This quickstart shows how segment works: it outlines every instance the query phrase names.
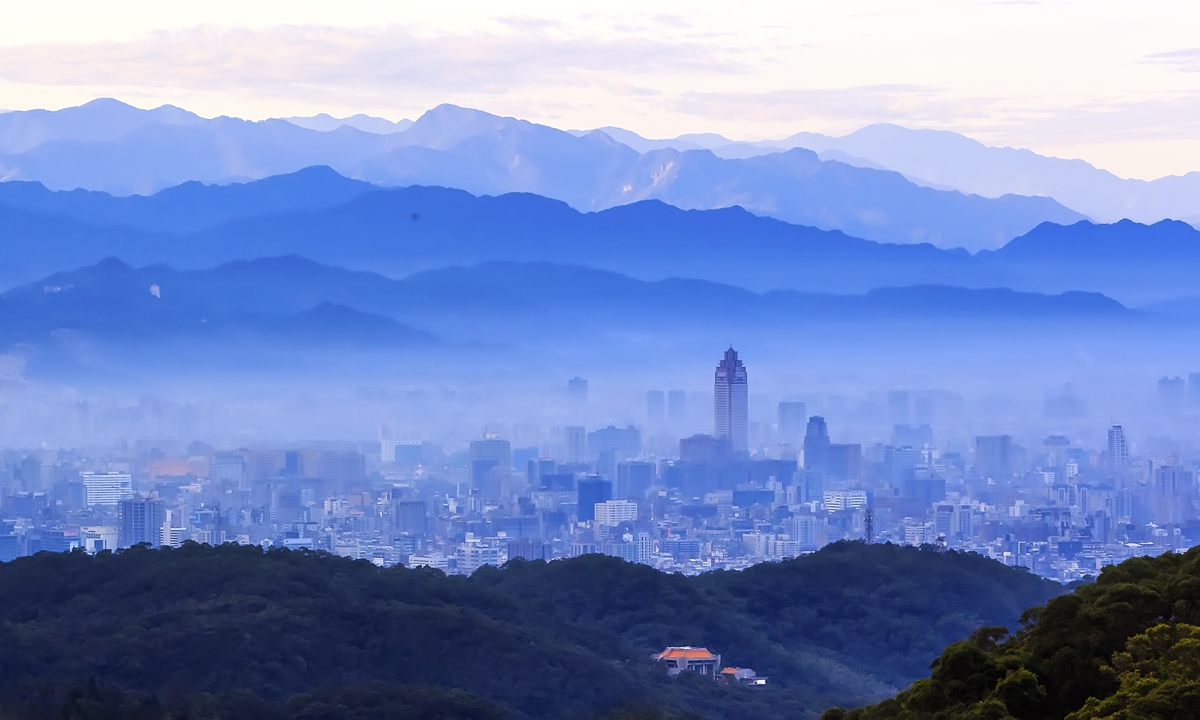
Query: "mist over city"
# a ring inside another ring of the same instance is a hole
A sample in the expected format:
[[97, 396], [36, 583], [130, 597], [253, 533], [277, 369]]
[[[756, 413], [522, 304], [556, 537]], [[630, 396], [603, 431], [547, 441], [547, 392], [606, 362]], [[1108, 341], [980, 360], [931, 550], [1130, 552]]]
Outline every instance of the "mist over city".
[[442, 720], [772, 720], [1192, 718], [1200, 683], [1200, 136], [1195, 7], [1184, 3], [806, 3], [790, 7], [621, 2], [585, 11], [550, 3], [450, 4], [224, 2], [155, 5], [123, 0], [101, 6], [70, 1], [14, 9], [0, 33], [0, 720]]

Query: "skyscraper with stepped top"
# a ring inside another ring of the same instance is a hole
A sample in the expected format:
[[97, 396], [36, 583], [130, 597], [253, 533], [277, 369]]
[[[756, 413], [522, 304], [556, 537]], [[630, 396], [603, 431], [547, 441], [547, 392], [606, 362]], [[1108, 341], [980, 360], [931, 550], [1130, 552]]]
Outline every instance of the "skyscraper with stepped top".
[[748, 452], [748, 387], [747, 372], [736, 351], [730, 346], [716, 369], [714, 385], [715, 437], [728, 439], [734, 452]]

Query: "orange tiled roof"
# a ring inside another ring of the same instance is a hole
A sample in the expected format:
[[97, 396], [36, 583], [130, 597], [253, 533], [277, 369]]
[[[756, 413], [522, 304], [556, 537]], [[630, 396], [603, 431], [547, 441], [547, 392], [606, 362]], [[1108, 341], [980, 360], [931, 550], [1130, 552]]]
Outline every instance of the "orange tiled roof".
[[716, 660], [716, 656], [711, 653], [705, 648], [697, 648], [686, 646], [680, 647], [669, 647], [657, 656], [660, 659]]

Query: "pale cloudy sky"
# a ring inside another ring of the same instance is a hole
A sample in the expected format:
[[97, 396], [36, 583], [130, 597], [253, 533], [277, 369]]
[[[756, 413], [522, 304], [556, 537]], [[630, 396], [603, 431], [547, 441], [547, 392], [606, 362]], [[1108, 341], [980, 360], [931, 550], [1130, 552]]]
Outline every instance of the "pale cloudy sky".
[[717, 132], [739, 139], [781, 138], [801, 130], [841, 134], [875, 121], [956, 130], [992, 144], [1026, 147], [1059, 157], [1079, 157], [1128, 177], [1148, 178], [1200, 169], [1200, 3], [1171, 0], [948, 1], [672, 2], [495, 2], [332, 0], [136, 0], [3, 2], [0, 13], [0, 108], [58, 108], [109, 95], [146, 108], [168, 102], [208, 116], [224, 114], [252, 118], [322, 112], [414, 118], [430, 107], [446, 101], [570, 129], [618, 125], [655, 138], [690, 132]]

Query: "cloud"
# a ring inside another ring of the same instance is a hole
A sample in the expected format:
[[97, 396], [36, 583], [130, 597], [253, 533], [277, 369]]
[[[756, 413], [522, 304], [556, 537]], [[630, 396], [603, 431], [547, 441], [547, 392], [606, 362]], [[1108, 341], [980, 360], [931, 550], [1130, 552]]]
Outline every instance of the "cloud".
[[526, 87], [577, 84], [588, 75], [636, 75], [667, 73], [736, 73], [748, 71], [736, 59], [716, 53], [711, 46], [695, 42], [637, 37], [575, 37], [554, 33], [551, 25], [514, 17], [507, 22], [519, 32], [464, 35], [418, 35], [403, 28], [359, 29], [304, 26], [282, 26], [261, 30], [200, 27], [174, 32], [158, 31], [132, 42], [53, 43], [0, 47], [0, 79], [19, 84], [199, 89], [238, 88], [280, 96], [315, 91], [393, 92], [434, 91], [444, 94], [460, 92], [498, 92]]
[[1198, 47], [1153, 54], [1146, 57], [1146, 62], [1171, 65], [1185, 71], [1200, 72], [1200, 47]]

